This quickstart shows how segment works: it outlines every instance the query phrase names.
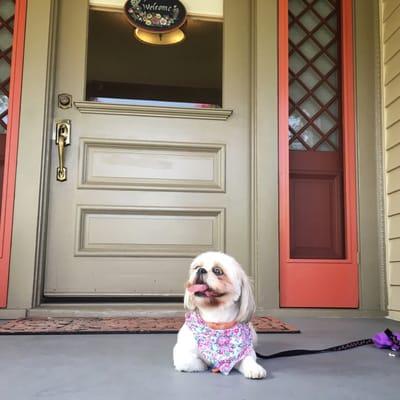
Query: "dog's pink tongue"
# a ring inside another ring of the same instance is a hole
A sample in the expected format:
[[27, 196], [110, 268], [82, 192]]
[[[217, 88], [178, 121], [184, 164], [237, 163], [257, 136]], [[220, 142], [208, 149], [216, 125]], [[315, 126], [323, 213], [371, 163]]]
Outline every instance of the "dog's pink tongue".
[[208, 290], [208, 286], [205, 284], [194, 284], [188, 288], [189, 292], [194, 293], [202, 292], [206, 292]]

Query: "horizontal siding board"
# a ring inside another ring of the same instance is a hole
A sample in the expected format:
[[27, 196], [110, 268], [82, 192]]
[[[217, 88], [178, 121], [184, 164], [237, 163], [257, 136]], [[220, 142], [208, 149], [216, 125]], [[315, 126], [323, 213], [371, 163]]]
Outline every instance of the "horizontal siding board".
[[400, 213], [400, 191], [398, 192], [393, 193], [389, 195], [388, 194], [387, 206], [388, 210], [387, 211], [389, 216], [393, 215], [398, 214]]
[[385, 98], [384, 102], [385, 106], [387, 106], [400, 97], [400, 75], [398, 75], [395, 79], [390, 82], [386, 87], [385, 94]]
[[393, 310], [389, 310], [388, 318], [393, 320], [400, 321], [400, 311]]
[[398, 145], [394, 147], [387, 151], [386, 158], [387, 162], [386, 163], [386, 167], [388, 171], [392, 170], [400, 166], [400, 145]]
[[398, 76], [400, 72], [400, 53], [397, 53], [394, 57], [389, 60], [385, 65], [384, 81], [386, 85], [391, 82], [394, 78]]
[[400, 286], [391, 286], [389, 290], [389, 308], [393, 310], [400, 310]]
[[388, 253], [389, 258], [389, 262], [400, 262], [400, 239], [394, 239], [389, 241], [389, 255]]
[[390, 263], [389, 264], [389, 274], [390, 284], [393, 285], [400, 285], [400, 262], [392, 262]]
[[[385, 112], [386, 114], [386, 127], [391, 127], [389, 126], [393, 125], [400, 120], [400, 98], [399, 98], [394, 102], [388, 107], [387, 107]], [[400, 70], [400, 65], [399, 67], [399, 72]]]
[[384, 49], [384, 61], [386, 62], [391, 58], [398, 52], [400, 51], [400, 29], [398, 29], [388, 40], [385, 44]]
[[391, 193], [395, 191], [400, 190], [400, 168], [398, 168], [387, 173], [387, 193]]
[[383, 34], [384, 42], [386, 42], [400, 27], [400, 7], [397, 7], [387, 19], [384, 23], [383, 28]]
[[386, 130], [386, 149], [388, 149], [398, 144], [400, 144], [400, 122], [397, 123]]
[[400, 6], [400, 0], [387, 0], [383, 1], [383, 20], [385, 21], [393, 12], [396, 8]]
[[400, 238], [400, 214], [396, 215], [389, 217], [388, 226], [388, 237], [389, 239]]

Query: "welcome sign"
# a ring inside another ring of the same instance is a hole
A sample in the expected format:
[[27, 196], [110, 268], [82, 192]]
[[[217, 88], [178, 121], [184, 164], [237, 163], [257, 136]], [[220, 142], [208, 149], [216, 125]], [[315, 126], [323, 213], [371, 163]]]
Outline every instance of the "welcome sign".
[[185, 7], [180, 1], [176, 0], [128, 0], [125, 4], [125, 12], [130, 22], [137, 28], [153, 33], [165, 33], [177, 29], [184, 24], [187, 14]]

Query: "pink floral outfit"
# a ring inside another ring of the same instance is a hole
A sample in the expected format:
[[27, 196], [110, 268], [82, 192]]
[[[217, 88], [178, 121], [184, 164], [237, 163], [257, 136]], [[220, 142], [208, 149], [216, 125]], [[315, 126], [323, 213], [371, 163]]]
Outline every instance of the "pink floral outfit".
[[210, 328], [197, 312], [186, 313], [185, 323], [191, 330], [197, 343], [199, 352], [203, 360], [207, 362], [214, 370], [219, 370], [223, 375], [228, 375], [236, 364], [252, 352], [252, 335], [250, 327], [248, 323], [238, 323], [231, 328], [225, 329], [214, 329]]

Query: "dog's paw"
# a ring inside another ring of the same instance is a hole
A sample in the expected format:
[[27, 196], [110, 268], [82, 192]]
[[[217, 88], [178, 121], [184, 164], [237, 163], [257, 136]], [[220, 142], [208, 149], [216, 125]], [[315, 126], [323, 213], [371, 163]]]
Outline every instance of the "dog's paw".
[[246, 378], [251, 379], [262, 379], [266, 378], [267, 374], [267, 371], [260, 365], [256, 363], [250, 365], [248, 365], [243, 368], [243, 374]]
[[249, 356], [245, 358], [237, 365], [237, 368], [246, 378], [251, 379], [262, 379], [266, 377], [267, 376], [267, 372], [262, 366], [257, 363], [255, 359], [251, 356]]
[[197, 358], [190, 358], [192, 359], [182, 360], [178, 361], [180, 362], [175, 362], [175, 369], [180, 372], [200, 372], [205, 371], [209, 368], [207, 366], [201, 359]]

